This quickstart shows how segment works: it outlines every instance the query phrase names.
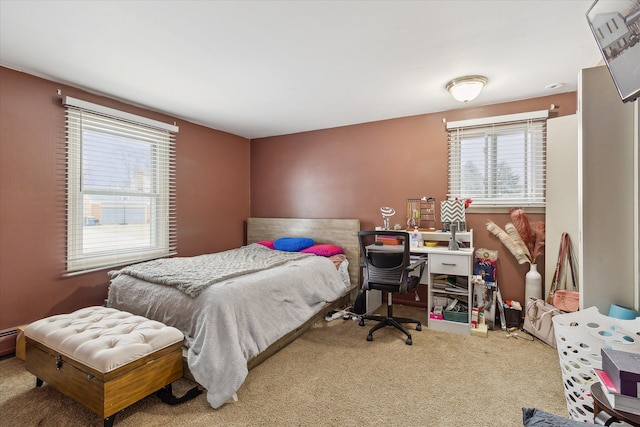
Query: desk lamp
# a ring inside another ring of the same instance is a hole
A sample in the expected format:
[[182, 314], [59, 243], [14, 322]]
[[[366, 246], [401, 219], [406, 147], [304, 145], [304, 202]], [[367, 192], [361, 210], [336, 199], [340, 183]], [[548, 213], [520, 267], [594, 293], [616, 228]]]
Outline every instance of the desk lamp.
[[381, 207], [380, 210], [383, 218], [384, 230], [388, 230], [390, 229], [389, 224], [389, 218], [394, 215], [396, 214], [395, 209], [394, 209], [390, 207]]

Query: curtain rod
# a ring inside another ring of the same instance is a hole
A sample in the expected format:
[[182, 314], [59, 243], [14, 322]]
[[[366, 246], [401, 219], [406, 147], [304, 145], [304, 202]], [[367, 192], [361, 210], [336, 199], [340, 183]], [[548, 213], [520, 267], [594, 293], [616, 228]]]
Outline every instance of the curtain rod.
[[75, 107], [96, 113], [129, 121], [139, 123], [171, 132], [178, 133], [180, 127], [144, 117], [103, 106], [89, 102], [66, 96], [63, 101], [63, 105]]
[[548, 118], [549, 113], [547, 109], [537, 111], [513, 114], [481, 118], [457, 121], [447, 122], [446, 125], [447, 130], [455, 128], [468, 127], [510, 122], [530, 120]]

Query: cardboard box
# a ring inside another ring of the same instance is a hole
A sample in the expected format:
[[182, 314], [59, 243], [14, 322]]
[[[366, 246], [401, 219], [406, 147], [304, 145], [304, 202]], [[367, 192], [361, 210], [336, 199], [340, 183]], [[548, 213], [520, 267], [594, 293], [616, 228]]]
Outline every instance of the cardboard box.
[[486, 324], [480, 324], [475, 328], [471, 328], [470, 333], [474, 336], [484, 337], [488, 337], [488, 329]]
[[621, 394], [637, 398], [640, 397], [640, 354], [617, 350], [601, 348], [602, 364], [602, 370], [604, 370]]
[[390, 236], [377, 236], [376, 239], [377, 241], [382, 243], [384, 245], [398, 245], [400, 244], [400, 240], [396, 237]]

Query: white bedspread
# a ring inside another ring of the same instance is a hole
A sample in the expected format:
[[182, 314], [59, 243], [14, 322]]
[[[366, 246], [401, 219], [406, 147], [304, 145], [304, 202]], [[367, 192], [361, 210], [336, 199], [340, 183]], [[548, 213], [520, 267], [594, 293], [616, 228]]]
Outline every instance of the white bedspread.
[[207, 389], [207, 399], [213, 408], [221, 407], [239, 389], [248, 374], [247, 361], [256, 356], [277, 340], [301, 325], [321, 309], [326, 302], [335, 300], [346, 292], [347, 286], [340, 278], [332, 261], [323, 257], [311, 256], [286, 263], [267, 270], [225, 280], [208, 287], [196, 298], [191, 297], [172, 286], [154, 284], [123, 274], [113, 279], [109, 291], [108, 306], [147, 317], [177, 328], [183, 332], [188, 350], [188, 363], [195, 380]]

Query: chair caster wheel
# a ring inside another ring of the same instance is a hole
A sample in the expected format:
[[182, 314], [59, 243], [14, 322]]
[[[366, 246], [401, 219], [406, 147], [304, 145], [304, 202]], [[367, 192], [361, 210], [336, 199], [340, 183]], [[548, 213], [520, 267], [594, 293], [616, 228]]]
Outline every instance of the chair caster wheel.
[[405, 342], [407, 346], [408, 345], [412, 345], [412, 338], [410, 337], [408, 338], [407, 338]]
[[359, 326], [361, 326], [361, 327], [365, 325], [364, 319], [361, 318], [359, 321]]
[[372, 341], [373, 339], [373, 337], [370, 333], [367, 337], [367, 341]]
[[420, 323], [419, 322], [416, 326], [415, 330], [417, 331], [421, 331], [422, 329], [422, 327]]

